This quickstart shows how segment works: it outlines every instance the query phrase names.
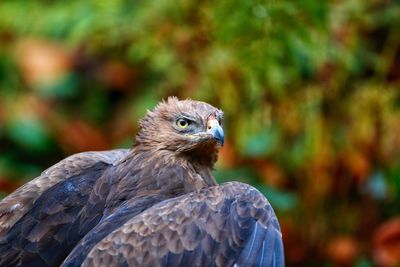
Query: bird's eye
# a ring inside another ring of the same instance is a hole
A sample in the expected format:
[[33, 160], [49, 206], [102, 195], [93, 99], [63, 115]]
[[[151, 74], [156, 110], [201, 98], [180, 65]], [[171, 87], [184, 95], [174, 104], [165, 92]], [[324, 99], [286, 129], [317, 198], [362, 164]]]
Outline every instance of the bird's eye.
[[186, 129], [189, 125], [190, 123], [191, 122], [185, 119], [181, 118], [179, 119], [178, 119], [176, 123], [178, 127], [182, 129]]

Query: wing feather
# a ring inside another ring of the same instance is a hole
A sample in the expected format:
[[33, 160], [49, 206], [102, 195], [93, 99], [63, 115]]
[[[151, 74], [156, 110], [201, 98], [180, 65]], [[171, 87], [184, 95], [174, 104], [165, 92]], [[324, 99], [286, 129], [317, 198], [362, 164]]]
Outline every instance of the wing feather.
[[[19, 189], [0, 203], [0, 266], [53, 266], [59, 264], [81, 237], [73, 224], [78, 220], [81, 209], [85, 205], [94, 184], [107, 167], [119, 161], [129, 150], [116, 150], [118, 151], [91, 152], [74, 155], [64, 160], [45, 171], [42, 175]], [[16, 205], [22, 209], [13, 210]]]
[[75, 154], [63, 160], [44, 171], [43, 171], [41, 175], [21, 187], [9, 195], [0, 202], [0, 239], [4, 237], [9, 228], [13, 226], [33, 205], [36, 200], [47, 190], [56, 184], [80, 173], [85, 170], [90, 168], [99, 162], [115, 165], [117, 163], [128, 154], [129, 150], [127, 149], [119, 149], [115, 150], [94, 152], [87, 152]]
[[82, 266], [118, 266], [118, 262], [128, 262], [130, 266], [266, 266], [284, 266], [282, 238], [277, 219], [270, 205], [264, 196], [251, 186], [236, 182], [232, 182], [219, 186], [212, 187], [159, 203], [133, 218], [99, 242], [89, 253]]

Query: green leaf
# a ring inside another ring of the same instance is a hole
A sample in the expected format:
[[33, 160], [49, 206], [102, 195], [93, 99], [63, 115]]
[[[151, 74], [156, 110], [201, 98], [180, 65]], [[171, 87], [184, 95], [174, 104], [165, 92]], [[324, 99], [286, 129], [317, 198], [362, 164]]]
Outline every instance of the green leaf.
[[283, 191], [269, 187], [263, 184], [258, 184], [254, 186], [261, 192], [261, 193], [265, 195], [270, 202], [274, 209], [278, 211], [285, 212], [292, 210], [299, 204], [299, 202], [298, 198], [294, 193], [288, 192]]

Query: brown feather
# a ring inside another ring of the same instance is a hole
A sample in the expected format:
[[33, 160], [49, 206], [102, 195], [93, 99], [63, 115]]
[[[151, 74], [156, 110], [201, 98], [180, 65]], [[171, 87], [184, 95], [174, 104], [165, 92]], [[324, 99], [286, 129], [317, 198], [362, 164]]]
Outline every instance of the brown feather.
[[[161, 266], [168, 254], [181, 254], [199, 249], [204, 257], [209, 257], [206, 266], [214, 263], [218, 266], [231, 266], [240, 256], [240, 252], [246, 244], [248, 240], [241, 237], [246, 229], [239, 229], [253, 224], [248, 223], [241, 226], [239, 216], [246, 220], [253, 220], [265, 230], [271, 228], [275, 233], [274, 238], [281, 241], [280, 229], [276, 227], [275, 221], [277, 220], [267, 200], [252, 187], [241, 183], [233, 182], [218, 186], [211, 187], [179, 197], [165, 201], [150, 208], [141, 214], [133, 218], [121, 227], [110, 234], [94, 247], [84, 262], [82, 266], [105, 266], [101, 259], [112, 257], [112, 261], [107, 261], [108, 266], [118, 266], [117, 262], [124, 261], [129, 262], [129, 266]], [[253, 257], [247, 262], [251, 267], [259, 252], [252, 252]], [[208, 206], [202, 215], [198, 212], [203, 205]], [[239, 252], [236, 258], [231, 255], [235, 250]], [[203, 258], [198, 254], [195, 259], [199, 261]], [[207, 214], [206, 220], [204, 220], [204, 214]], [[230, 209], [226, 215], [226, 208]], [[253, 218], [250, 214], [257, 214]], [[128, 247], [130, 253], [126, 253]], [[124, 235], [124, 239], [119, 238]]]
[[3, 238], [7, 230], [13, 225], [31, 208], [38, 197], [48, 189], [61, 181], [65, 180], [89, 168], [99, 161], [109, 164], [115, 164], [125, 156], [126, 156], [129, 150], [125, 149], [99, 152], [86, 152], [73, 155], [65, 159], [44, 171], [40, 176], [26, 184], [5, 198], [0, 203], [0, 239]]
[[[267, 244], [265, 240], [278, 240], [276, 244], [281, 244], [279, 226], [268, 201], [249, 186], [237, 183], [218, 186], [212, 172], [218, 154], [219, 142], [207, 132], [208, 118], [221, 119], [223, 112], [206, 103], [189, 100], [180, 101], [173, 97], [160, 103], [141, 120], [135, 144], [131, 150], [117, 150], [76, 154], [53, 166], [0, 202], [0, 266], [57, 266], [80, 266], [83, 261], [94, 266], [149, 266], [175, 265], [186, 266], [193, 260], [197, 266], [206, 266], [213, 262], [218, 265], [249, 260], [262, 263], [268, 261], [258, 253]], [[177, 121], [183, 117], [192, 123], [188, 131], [178, 127]]]

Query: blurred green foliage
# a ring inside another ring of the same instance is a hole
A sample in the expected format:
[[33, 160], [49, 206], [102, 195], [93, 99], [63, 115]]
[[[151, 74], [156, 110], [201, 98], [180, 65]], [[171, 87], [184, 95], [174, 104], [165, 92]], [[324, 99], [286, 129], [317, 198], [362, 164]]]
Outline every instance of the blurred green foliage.
[[[106, 149], [131, 145], [137, 128], [137, 120], [163, 98], [174, 95], [206, 101], [224, 110], [227, 144], [221, 152], [216, 174], [219, 181], [240, 180], [253, 184], [266, 195], [274, 206], [282, 224], [288, 265], [346, 265], [369, 266], [399, 260], [398, 256], [389, 254], [387, 247], [399, 243], [400, 230], [385, 222], [400, 214], [400, 2], [392, 0], [305, 1], [275, 0], [191, 1], [127, 1], [123, 0], [103, 1], [29, 1], [16, 0], [0, 2], [0, 191], [5, 195], [67, 155], [80, 151]], [[398, 238], [383, 239], [385, 229]], [[383, 250], [389, 258], [379, 257]]]

